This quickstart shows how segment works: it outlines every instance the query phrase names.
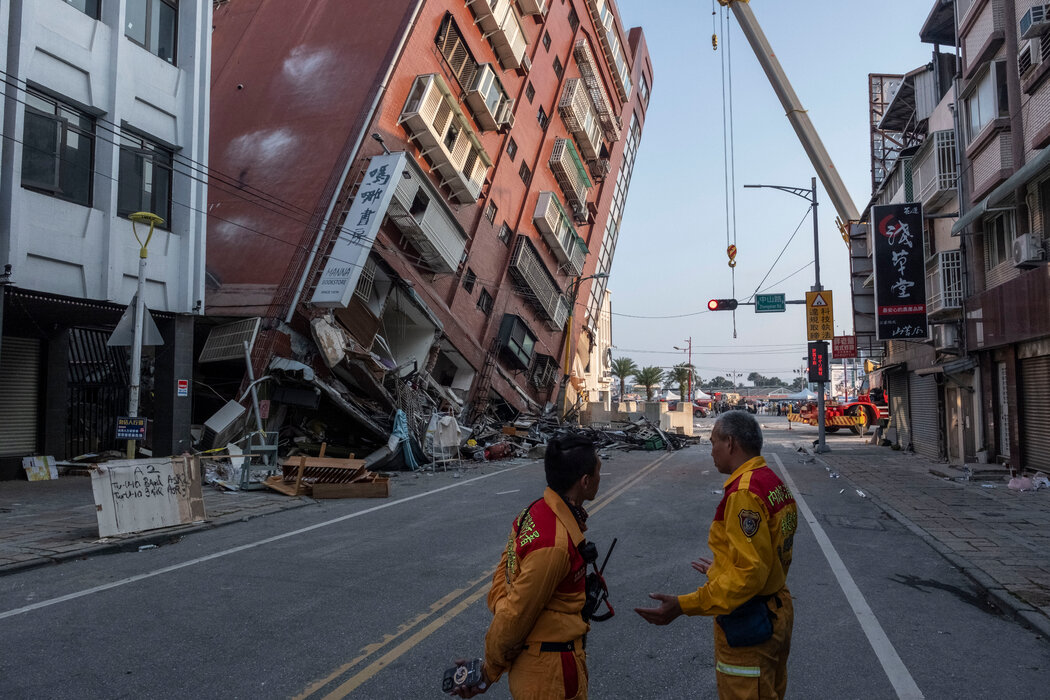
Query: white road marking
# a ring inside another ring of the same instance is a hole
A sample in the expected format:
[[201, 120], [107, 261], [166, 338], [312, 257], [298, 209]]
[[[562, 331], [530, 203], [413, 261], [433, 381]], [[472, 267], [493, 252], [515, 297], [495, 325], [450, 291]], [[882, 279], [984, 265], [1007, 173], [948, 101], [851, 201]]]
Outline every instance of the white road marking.
[[521, 492], [520, 491], [520, 489], [516, 489], [512, 490], [498, 492], [497, 491], [495, 495], [504, 495]]
[[779, 456], [772, 453], [784, 480], [794, 495], [799, 510], [809, 525], [870, 644], [900, 700], [922, 700], [924, 696], [896, 651], [827, 535], [804, 500]]
[[523, 468], [524, 464], [458, 482], [426, 492], [413, 495], [323, 522], [183, 562], [101, 585], [0, 613], [0, 620], [108, 590], [241, 552], [312, 531], [371, 513], [478, 481], [482, 479]]

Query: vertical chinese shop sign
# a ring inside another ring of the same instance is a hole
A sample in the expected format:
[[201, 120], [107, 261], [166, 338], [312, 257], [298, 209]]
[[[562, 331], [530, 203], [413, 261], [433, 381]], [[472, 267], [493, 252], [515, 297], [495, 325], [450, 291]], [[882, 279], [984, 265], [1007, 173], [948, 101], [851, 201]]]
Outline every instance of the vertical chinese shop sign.
[[873, 245], [877, 330], [877, 339], [881, 341], [894, 340], [923, 339], [928, 337], [923, 240], [923, 221], [921, 204], [917, 203], [872, 206]]

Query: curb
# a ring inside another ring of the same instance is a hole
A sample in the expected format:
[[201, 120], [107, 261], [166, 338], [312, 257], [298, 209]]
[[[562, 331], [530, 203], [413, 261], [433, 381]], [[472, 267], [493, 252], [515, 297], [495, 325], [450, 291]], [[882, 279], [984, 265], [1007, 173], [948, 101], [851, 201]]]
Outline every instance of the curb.
[[300, 496], [295, 502], [276, 510], [263, 513], [240, 514], [236, 513], [221, 517], [216, 520], [171, 527], [128, 537], [117, 541], [88, 545], [82, 548], [52, 555], [42, 555], [33, 559], [0, 566], [0, 578], [5, 576], [79, 559], [84, 559], [95, 556], [137, 551], [144, 546], [160, 546], [174, 544], [181, 540], [184, 536], [287, 511], [319, 503], [314, 499]]
[[[997, 581], [983, 570], [956, 553], [933, 536], [891, 506], [878, 499], [867, 495], [870, 501], [911, 532], [921, 539], [974, 583], [979, 593], [984, 595], [995, 606], [1011, 615], [1020, 623], [1031, 628], [1046, 639], [1050, 641], [1050, 619], [1040, 611], [1021, 600], [1007, 590]], [[814, 455], [817, 461], [830, 469], [835, 469], [818, 455]], [[844, 477], [856, 488], [857, 484], [849, 477]]]

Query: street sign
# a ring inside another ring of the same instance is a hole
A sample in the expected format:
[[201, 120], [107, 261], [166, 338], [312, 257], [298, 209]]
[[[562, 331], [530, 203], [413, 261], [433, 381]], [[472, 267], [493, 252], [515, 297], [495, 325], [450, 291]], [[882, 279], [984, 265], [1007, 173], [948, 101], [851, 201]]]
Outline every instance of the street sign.
[[143, 441], [146, 435], [147, 419], [144, 417], [118, 417], [116, 425], [116, 439], [121, 440], [128, 440]]
[[856, 358], [857, 354], [856, 344], [856, 336], [851, 335], [847, 336], [834, 336], [832, 344], [832, 359], [845, 359]]
[[784, 312], [786, 309], [785, 298], [785, 294], [780, 293], [778, 294], [757, 294], [755, 298], [755, 309], [756, 313]]
[[829, 378], [827, 350], [828, 350], [827, 343], [822, 341], [808, 342], [808, 378], [809, 382], [826, 382]]
[[807, 323], [807, 337], [808, 341], [828, 340], [834, 337], [833, 310], [833, 299], [831, 290], [806, 292]]

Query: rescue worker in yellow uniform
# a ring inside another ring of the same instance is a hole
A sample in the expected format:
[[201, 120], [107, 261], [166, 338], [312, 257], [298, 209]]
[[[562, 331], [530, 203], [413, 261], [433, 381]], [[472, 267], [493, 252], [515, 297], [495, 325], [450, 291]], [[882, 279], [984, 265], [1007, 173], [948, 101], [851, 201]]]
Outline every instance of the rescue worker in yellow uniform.
[[718, 471], [728, 476], [707, 540], [714, 558], [694, 561], [692, 567], [708, 576], [708, 582], [693, 593], [677, 596], [655, 593], [649, 597], [661, 602], [657, 608], [635, 608], [650, 624], [665, 625], [682, 615], [715, 615], [714, 636], [717, 687], [720, 699], [784, 698], [787, 681], [787, 665], [793, 625], [793, 604], [786, 582], [797, 524], [797, 506], [791, 493], [761, 456], [762, 432], [754, 417], [742, 411], [731, 411], [719, 417], [711, 434], [712, 457]]
[[585, 640], [589, 625], [581, 616], [585, 601], [586, 564], [579, 546], [585, 542], [586, 518], [583, 502], [594, 499], [599, 488], [601, 461], [592, 440], [581, 436], [567, 435], [549, 440], [545, 456], [546, 487], [542, 498], [531, 504], [515, 518], [501, 561], [493, 577], [487, 603], [494, 616], [487, 633], [481, 683], [475, 686], [454, 688], [452, 694], [468, 698], [484, 692], [507, 671], [510, 694], [516, 700], [586, 700], [588, 689]]

